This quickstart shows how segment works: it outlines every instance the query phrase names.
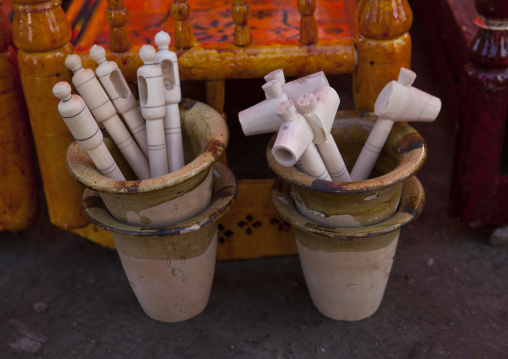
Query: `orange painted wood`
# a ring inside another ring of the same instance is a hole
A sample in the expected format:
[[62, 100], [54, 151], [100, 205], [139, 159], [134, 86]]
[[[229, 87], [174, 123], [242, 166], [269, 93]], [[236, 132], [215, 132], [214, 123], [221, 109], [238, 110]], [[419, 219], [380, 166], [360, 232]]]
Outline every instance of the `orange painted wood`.
[[356, 110], [373, 111], [375, 101], [379, 93], [388, 82], [396, 80], [401, 67], [410, 68], [411, 56], [411, 39], [408, 32], [412, 23], [412, 13], [407, 0], [360, 0], [355, 13], [355, 21], [359, 34], [356, 41], [358, 60], [354, 75], [354, 83], [353, 90]]
[[[226, 115], [224, 111], [225, 91], [225, 80], [209, 80], [205, 82], [205, 89], [207, 104], [209, 105], [222, 115], [226, 121]], [[228, 165], [227, 154], [223, 153], [220, 160], [223, 164]]]
[[10, 23], [3, 12], [3, 1], [0, 1], [0, 108], [2, 112], [0, 119], [0, 154], [0, 231], [6, 230], [13, 231], [23, 230], [34, 224], [37, 219], [39, 201], [35, 167], [29, 121], [20, 82], [15, 51], [10, 45], [11, 39]]
[[238, 46], [246, 46], [252, 44], [252, 36], [250, 28], [248, 23], [250, 19], [251, 15], [251, 11], [249, 3], [247, 0], [234, 0], [232, 8], [232, 18], [235, 23], [234, 38], [234, 44]]
[[106, 19], [110, 26], [110, 33], [109, 46], [112, 51], [117, 52], [124, 52], [129, 50], [132, 46], [129, 34], [126, 25], [130, 18], [130, 14], [123, 0], [107, 0], [108, 6], [106, 9], [105, 14]]
[[57, 110], [58, 99], [53, 96], [52, 87], [59, 81], [65, 80], [70, 82], [70, 76], [64, 64], [65, 56], [72, 52], [72, 46], [69, 42], [71, 35], [71, 30], [59, 1], [23, 0], [12, 0], [12, 7], [14, 11], [13, 28], [13, 39], [18, 49], [18, 63], [25, 100], [27, 105], [38, 157], [50, 218], [53, 224], [67, 229], [85, 226], [88, 222], [81, 209], [80, 205], [83, 189], [68, 173], [65, 167], [65, 155], [67, 147], [72, 139], [72, 135], [61, 119]]
[[[224, 107], [224, 79], [261, 78], [269, 72], [282, 67], [287, 77], [301, 76], [318, 71], [323, 71], [327, 74], [353, 73], [355, 69], [355, 37], [359, 33], [354, 24], [354, 11], [357, 0], [315, 1], [278, 0], [274, 1], [257, 0], [243, 1], [197, 0], [179, 1], [163, 0], [145, 1], [123, 0], [132, 16], [126, 25], [133, 43], [133, 47], [123, 53], [115, 53], [108, 50], [109, 28], [101, 12], [102, 2], [89, 20], [90, 26], [77, 44], [75, 51], [83, 57], [83, 66], [95, 68], [96, 64], [88, 57], [89, 48], [94, 42], [107, 47], [108, 60], [116, 61], [130, 84], [136, 82], [136, 69], [142, 65], [138, 55], [139, 48], [144, 44], [152, 42], [156, 33], [162, 29], [170, 33], [173, 39], [170, 49], [178, 54], [181, 80], [206, 80], [207, 102], [221, 112]], [[221, 242], [218, 253], [219, 260], [237, 259], [296, 253], [294, 239], [275, 214], [269, 198], [269, 193], [273, 179], [259, 180], [241, 179], [239, 183], [239, 201], [221, 224]], [[389, 63], [406, 56], [407, 37], [401, 36], [382, 40], [365, 36], [363, 53], [373, 58], [376, 64]], [[383, 69], [377, 68], [376, 72], [358, 77], [363, 80], [362, 85], [368, 88], [371, 81], [376, 84], [377, 78], [383, 75]], [[238, 36], [247, 26], [253, 42], [240, 42]], [[81, 234], [96, 240], [92, 231]], [[393, 20], [383, 18], [392, 28]], [[375, 8], [363, 11], [366, 15]], [[301, 28], [306, 28], [301, 36]], [[403, 51], [396, 52], [399, 46]]]
[[314, 13], [316, 9], [316, 0], [298, 0], [297, 4], [298, 6], [298, 10], [301, 16], [300, 23], [300, 41], [304, 44], [308, 45], [317, 43], [319, 40], [317, 23], [315, 18]]
[[[255, 0], [249, 0], [251, 15], [248, 23], [251, 30], [253, 41], [271, 42], [274, 46], [287, 41], [298, 41], [301, 15], [298, 11], [297, 2], [293, 0], [279, 0], [275, 1]], [[233, 0], [209, 0], [205, 1], [189, 0], [190, 10], [189, 20], [196, 41], [201, 44], [234, 43], [234, 35], [235, 23], [232, 18], [231, 12]], [[162, 29], [174, 37], [175, 21], [171, 12], [171, 0], [147, 1], [123, 0], [132, 16], [127, 25], [133, 44], [139, 46], [153, 40], [156, 33]], [[341, 39], [352, 38], [356, 31], [352, 26], [352, 14], [355, 6], [356, 0], [338, 0], [332, 1], [319, 2], [314, 15], [319, 31], [320, 39]], [[96, 25], [87, 29], [87, 39], [79, 42], [76, 46], [90, 46], [94, 43], [107, 44], [109, 40], [109, 27], [104, 18], [104, 9], [101, 4], [90, 19]]]
[[219, 113], [224, 113], [225, 88], [225, 80], [211, 80], [205, 82], [207, 103]]

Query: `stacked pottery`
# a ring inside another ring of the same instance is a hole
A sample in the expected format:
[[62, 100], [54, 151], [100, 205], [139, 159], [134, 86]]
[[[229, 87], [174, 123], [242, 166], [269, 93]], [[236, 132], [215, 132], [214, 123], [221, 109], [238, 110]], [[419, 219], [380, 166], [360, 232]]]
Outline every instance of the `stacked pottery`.
[[74, 142], [69, 146], [67, 154], [67, 166], [72, 176], [87, 188], [82, 202], [85, 213], [92, 222], [112, 233], [123, 266], [132, 288], [145, 313], [153, 319], [166, 322], [179, 322], [195, 316], [205, 309], [210, 294], [216, 258], [218, 220], [229, 210], [235, 200], [237, 191], [236, 180], [231, 171], [217, 161], [225, 149], [228, 141], [228, 129], [220, 114], [208, 106], [199, 102], [183, 99], [179, 106], [186, 166], [162, 176], [144, 180], [118, 181], [105, 177], [98, 172], [87, 153]]
[[[276, 162], [271, 152], [277, 136], [273, 137], [267, 148], [268, 163], [279, 178], [272, 188], [272, 201], [280, 216], [293, 227], [305, 278], [313, 303], [322, 314], [333, 319], [351, 321], [359, 320], [369, 317], [379, 308], [386, 286], [393, 261], [401, 227], [413, 220], [420, 212], [424, 204], [424, 190], [414, 175], [422, 166], [426, 157], [426, 146], [424, 140], [413, 128], [406, 124], [396, 122], [382, 150], [370, 179], [354, 182], [336, 182], [317, 179], [301, 172], [294, 167], [285, 167]], [[339, 112], [334, 122], [331, 133], [348, 168], [352, 167], [368, 137], [376, 119], [372, 114], [353, 112]]]

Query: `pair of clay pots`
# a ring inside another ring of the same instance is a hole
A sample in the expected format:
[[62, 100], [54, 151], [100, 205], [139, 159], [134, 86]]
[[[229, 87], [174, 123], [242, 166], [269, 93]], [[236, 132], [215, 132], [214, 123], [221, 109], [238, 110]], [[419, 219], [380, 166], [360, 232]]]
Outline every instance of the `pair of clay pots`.
[[[217, 161], [228, 143], [227, 126], [220, 115], [208, 106], [195, 101], [182, 100], [180, 111], [187, 166], [170, 174], [149, 180], [120, 182], [102, 176], [96, 169], [88, 155], [74, 143], [68, 148], [67, 163], [70, 173], [87, 188], [82, 201], [85, 212], [92, 222], [112, 233], [123, 266], [133, 290], [147, 315], [159, 321], [176, 322], [188, 319], [200, 313], [208, 302], [214, 273], [217, 241], [217, 222], [233, 204], [237, 192], [236, 181], [230, 170]], [[426, 153], [425, 142], [409, 125], [395, 124], [374, 171], [374, 179], [349, 183], [337, 183], [318, 180], [301, 173], [293, 167], [288, 168], [278, 165], [271, 155], [272, 140], [268, 148], [269, 165], [281, 179], [275, 182], [272, 192], [272, 200], [281, 217], [293, 226], [303, 269], [313, 302], [322, 313], [331, 318], [341, 320], [358, 320], [371, 316], [379, 307], [389, 275], [401, 227], [415, 218], [424, 206], [424, 191], [414, 175], [423, 164]], [[373, 125], [374, 116], [355, 113], [338, 113], [332, 132], [347, 165], [351, 167], [359, 153]]]
[[[283, 167], [277, 163], [271, 153], [275, 138], [268, 144], [267, 153], [268, 163], [280, 179], [275, 182], [272, 191], [272, 201], [280, 216], [293, 227], [304, 275], [313, 303], [322, 314], [333, 319], [351, 321], [360, 320], [371, 316], [380, 306], [392, 266], [401, 227], [413, 220], [422, 210], [424, 203], [424, 190], [414, 175], [422, 166], [426, 157], [426, 146], [422, 137], [411, 126], [404, 124], [395, 124], [373, 171], [371, 179], [356, 182], [340, 183], [320, 180], [306, 175], [293, 167]], [[332, 134], [348, 167], [352, 167], [362, 148], [374, 123], [375, 115], [353, 112], [339, 112], [334, 123]]]
[[67, 166], [72, 176], [86, 187], [82, 202], [83, 208], [90, 221], [112, 233], [119, 256], [134, 293], [146, 314], [156, 320], [167, 322], [179, 322], [195, 316], [204, 310], [210, 295], [216, 259], [218, 221], [231, 207], [236, 197], [237, 191], [236, 179], [228, 168], [217, 161], [227, 146], [228, 138], [228, 129], [220, 114], [208, 106], [197, 101], [183, 100], [180, 105], [180, 112], [187, 165], [177, 171], [152, 179], [121, 182], [102, 176], [96, 169], [87, 153], [78, 147], [76, 141], [70, 145], [67, 154]]

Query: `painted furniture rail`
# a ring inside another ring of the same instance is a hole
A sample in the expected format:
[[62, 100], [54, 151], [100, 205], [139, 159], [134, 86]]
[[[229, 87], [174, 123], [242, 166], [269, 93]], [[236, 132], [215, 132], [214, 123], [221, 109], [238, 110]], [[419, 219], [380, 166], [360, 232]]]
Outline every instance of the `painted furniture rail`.
[[[177, 53], [181, 80], [205, 81], [207, 103], [221, 113], [224, 109], [225, 80], [262, 77], [274, 69], [282, 68], [287, 76], [301, 76], [323, 70], [327, 75], [352, 73], [355, 104], [358, 110], [372, 110], [377, 94], [390, 81], [396, 79], [401, 67], [410, 68], [411, 40], [408, 32], [412, 22], [412, 13], [407, 0], [342, 0], [333, 1], [279, 0], [269, 2], [258, 0], [209, 1], [165, 0], [153, 1], [107, 0], [72, 1], [65, 14], [61, 7], [61, 1], [27, 0], [12, 0], [14, 42], [18, 48], [18, 59], [25, 98], [29, 111], [51, 222], [104, 245], [112, 245], [111, 237], [86, 222], [79, 205], [83, 189], [68, 176], [64, 164], [65, 150], [72, 137], [57, 113], [57, 102], [50, 90], [58, 81], [69, 81], [71, 76], [64, 64], [65, 57], [73, 52], [81, 56], [84, 67], [95, 69], [96, 63], [87, 55], [93, 43], [107, 45], [107, 59], [116, 62], [133, 89], [137, 69], [142, 63], [138, 55], [140, 46], [153, 41], [154, 34], [163, 28], [175, 39], [169, 49]], [[270, 202], [270, 189], [274, 179], [240, 180], [238, 202], [221, 223], [218, 254], [219, 259], [235, 259], [288, 254], [297, 252], [293, 239], [275, 213]]]

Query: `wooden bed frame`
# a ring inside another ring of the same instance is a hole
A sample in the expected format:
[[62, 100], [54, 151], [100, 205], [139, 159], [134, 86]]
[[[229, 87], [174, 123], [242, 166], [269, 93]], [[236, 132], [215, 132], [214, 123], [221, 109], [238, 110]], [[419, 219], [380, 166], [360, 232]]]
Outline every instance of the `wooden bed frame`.
[[[86, 1], [82, 8], [79, 1], [72, 2], [65, 15], [59, 1], [27, 0], [12, 0], [13, 18], [13, 39], [18, 51], [18, 60], [23, 90], [29, 112], [51, 223], [106, 246], [113, 246], [111, 236], [88, 223], [81, 210], [80, 203], [83, 190], [67, 173], [65, 166], [65, 151], [72, 138], [56, 110], [58, 101], [50, 91], [57, 81], [70, 81], [70, 75], [64, 64], [65, 57], [74, 52], [81, 56], [85, 67], [95, 68], [96, 64], [87, 55], [92, 43], [107, 44], [107, 59], [116, 61], [129, 82], [134, 85], [136, 69], [142, 64], [137, 53], [141, 45], [152, 40], [161, 28], [170, 33], [173, 39], [170, 49], [178, 54], [181, 80], [205, 81], [207, 103], [220, 112], [224, 111], [225, 80], [259, 78], [273, 70], [282, 68], [287, 76], [302, 76], [321, 70], [330, 75], [353, 73], [353, 90], [356, 110], [372, 111], [376, 96], [385, 84], [396, 78], [401, 67], [410, 67], [411, 40], [408, 32], [412, 22], [412, 12], [406, 0], [340, 0], [316, 5], [316, 1], [302, 0], [297, 1], [279, 0], [271, 2], [251, 0], [217, 1], [164, 0], [147, 2], [114, 0]], [[239, 180], [239, 198], [231, 213], [220, 223], [222, 241], [218, 251], [219, 259], [236, 259], [297, 253], [292, 234], [274, 212], [268, 195], [274, 179]], [[93, 12], [85, 22], [82, 15], [87, 11]]]

